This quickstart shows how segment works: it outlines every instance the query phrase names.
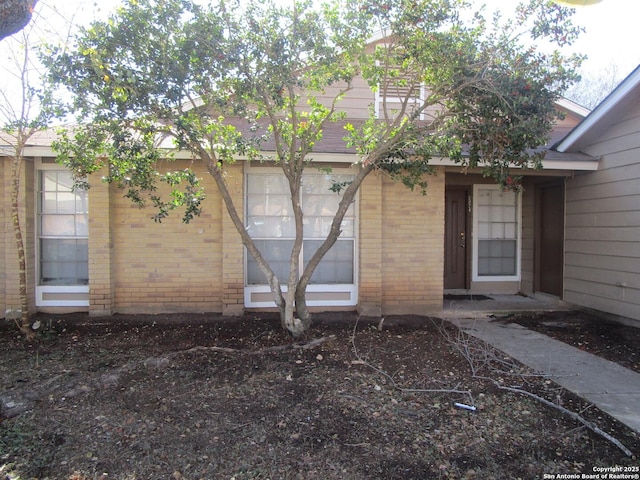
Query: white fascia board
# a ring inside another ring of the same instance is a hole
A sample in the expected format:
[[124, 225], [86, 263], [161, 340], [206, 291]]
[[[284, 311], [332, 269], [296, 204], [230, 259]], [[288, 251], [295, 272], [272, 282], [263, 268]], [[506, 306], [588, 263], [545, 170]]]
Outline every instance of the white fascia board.
[[599, 163], [597, 160], [591, 161], [571, 161], [553, 160], [549, 161], [543, 160], [543, 170], [563, 170], [586, 171], [594, 171], [598, 170]]
[[555, 102], [558, 106], [578, 115], [585, 117], [590, 114], [591, 110], [576, 103], [568, 99], [564, 98], [560, 98]]
[[24, 150], [24, 157], [57, 157], [57, 155], [51, 147], [52, 146], [26, 146]]
[[[354, 154], [340, 153], [312, 153], [308, 155], [308, 160], [319, 163], [340, 163], [351, 164], [360, 162], [360, 158]], [[195, 158], [192, 152], [184, 150], [176, 152], [175, 153], [172, 158], [183, 160], [189, 160]], [[248, 161], [247, 157], [237, 156], [234, 158], [238, 161]], [[272, 156], [275, 158], [275, 152], [262, 152], [266, 156]]]
[[[587, 171], [594, 171], [598, 169], [598, 161], [585, 161], [553, 160], [543, 160], [543, 170], [564, 170]], [[429, 165], [438, 166], [445, 166], [464, 167], [458, 162], [456, 162], [449, 158], [443, 157], [433, 158], [429, 161]], [[523, 167], [511, 165], [511, 168], [519, 169]]]

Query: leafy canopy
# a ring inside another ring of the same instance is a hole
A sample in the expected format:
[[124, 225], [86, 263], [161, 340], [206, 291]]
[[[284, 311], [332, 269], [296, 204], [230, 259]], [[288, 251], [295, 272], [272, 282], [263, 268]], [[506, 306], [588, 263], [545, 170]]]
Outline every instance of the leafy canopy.
[[[570, 22], [570, 10], [542, 0], [529, 0], [517, 8], [515, 18], [487, 20], [464, 0], [331, 0], [320, 7], [307, 0], [281, 6], [266, 0], [196, 2], [185, 0], [130, 0], [107, 21], [95, 23], [80, 32], [72, 49], [55, 51], [51, 79], [72, 93], [69, 109], [77, 115], [81, 125], [62, 134], [56, 146], [61, 157], [80, 178], [107, 166], [106, 180], [117, 183], [131, 200], [141, 205], [150, 201], [158, 208], [157, 221], [176, 208], [183, 208], [185, 222], [199, 214], [205, 194], [192, 170], [158, 173], [158, 161], [180, 150], [190, 152], [194, 160], [203, 161], [222, 189], [225, 166], [240, 157], [277, 162], [294, 185], [328, 128], [343, 128], [344, 141], [358, 156], [357, 168], [366, 173], [381, 168], [411, 188], [425, 189], [430, 159], [436, 156], [449, 157], [469, 167], [481, 167], [505, 186], [517, 188], [517, 179], [510, 174], [514, 167], [539, 168], [544, 154], [539, 150], [558, 115], [553, 103], [574, 79], [580, 56], [567, 57], [554, 50], [545, 53], [535, 46], [545, 41], [558, 47], [573, 42], [580, 30]], [[383, 99], [395, 97], [395, 102], [385, 102], [366, 119], [350, 119], [339, 103], [352, 89], [359, 76]], [[169, 200], [159, 198], [158, 183], [169, 183], [173, 192]]]

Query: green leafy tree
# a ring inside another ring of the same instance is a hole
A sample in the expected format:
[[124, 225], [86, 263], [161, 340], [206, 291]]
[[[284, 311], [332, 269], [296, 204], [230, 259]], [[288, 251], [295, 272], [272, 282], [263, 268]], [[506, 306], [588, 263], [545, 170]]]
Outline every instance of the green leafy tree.
[[[508, 173], [513, 167], [538, 168], [543, 156], [533, 150], [544, 142], [556, 116], [553, 102], [573, 79], [579, 57], [566, 58], [555, 50], [545, 53], [531, 45], [571, 43], [579, 31], [570, 21], [570, 10], [539, 0], [520, 6], [513, 21], [487, 21], [462, 0], [332, 1], [319, 7], [306, 0], [281, 7], [267, 0], [219, 1], [204, 5], [182, 0], [130, 0], [111, 18], [82, 31], [73, 50], [56, 54], [51, 78], [72, 92], [71, 108], [84, 125], [62, 135], [56, 146], [62, 159], [80, 178], [108, 166], [107, 181], [116, 183], [138, 204], [153, 203], [159, 221], [175, 208], [183, 208], [185, 222], [198, 215], [205, 195], [193, 171], [157, 172], [157, 160], [171, 157], [166, 139], [172, 139], [175, 150], [186, 150], [207, 167], [217, 186], [238, 234], [268, 280], [284, 328], [299, 337], [312, 324], [304, 293], [314, 271], [339, 236], [343, 219], [365, 177], [375, 170], [382, 170], [411, 188], [426, 189], [430, 157], [448, 156], [470, 167], [482, 166], [501, 183], [517, 189], [517, 179]], [[289, 183], [296, 231], [285, 289], [249, 233], [225, 182], [225, 168], [239, 158], [277, 163]], [[345, 126], [344, 140], [357, 154], [352, 182], [333, 185], [342, 197], [326, 239], [298, 276], [303, 233], [303, 211], [299, 199], [302, 177], [325, 130], [339, 122]], [[351, 121], [339, 105], [359, 75], [383, 98], [400, 97], [393, 104], [386, 102], [365, 121]], [[170, 184], [174, 191], [168, 200], [157, 193], [160, 181]]]

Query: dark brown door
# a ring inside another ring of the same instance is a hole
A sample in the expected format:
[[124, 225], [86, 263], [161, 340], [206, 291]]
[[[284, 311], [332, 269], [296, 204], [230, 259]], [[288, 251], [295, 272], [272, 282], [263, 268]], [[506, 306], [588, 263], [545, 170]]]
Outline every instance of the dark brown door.
[[538, 252], [539, 280], [539, 291], [562, 297], [563, 285], [563, 260], [564, 238], [564, 191], [562, 183], [549, 186], [540, 186], [539, 191], [539, 210], [540, 214], [538, 234], [539, 244]]
[[467, 246], [468, 242], [467, 221], [467, 210], [468, 192], [466, 188], [454, 188], [453, 187], [445, 189], [445, 258], [444, 289], [463, 289], [468, 288], [467, 281]]

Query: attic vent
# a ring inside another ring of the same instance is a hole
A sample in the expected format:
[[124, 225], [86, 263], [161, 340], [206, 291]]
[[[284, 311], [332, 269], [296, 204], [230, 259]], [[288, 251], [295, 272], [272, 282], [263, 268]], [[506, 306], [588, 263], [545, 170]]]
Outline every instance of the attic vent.
[[390, 117], [396, 117], [406, 101], [407, 113], [410, 113], [412, 107], [420, 105], [421, 101], [425, 98], [425, 90], [423, 85], [415, 82], [415, 79], [407, 75], [389, 78], [382, 84], [376, 94], [376, 101], [375, 105], [377, 118]]
[[407, 98], [419, 99], [421, 97], [422, 87], [420, 84], [416, 84], [409, 76], [399, 76], [401, 77], [389, 78], [381, 88], [381, 95], [388, 99], [394, 99], [401, 101]]
[[55, 158], [51, 157], [44, 157], [41, 159], [41, 163], [46, 164], [55, 164], [57, 163]]

